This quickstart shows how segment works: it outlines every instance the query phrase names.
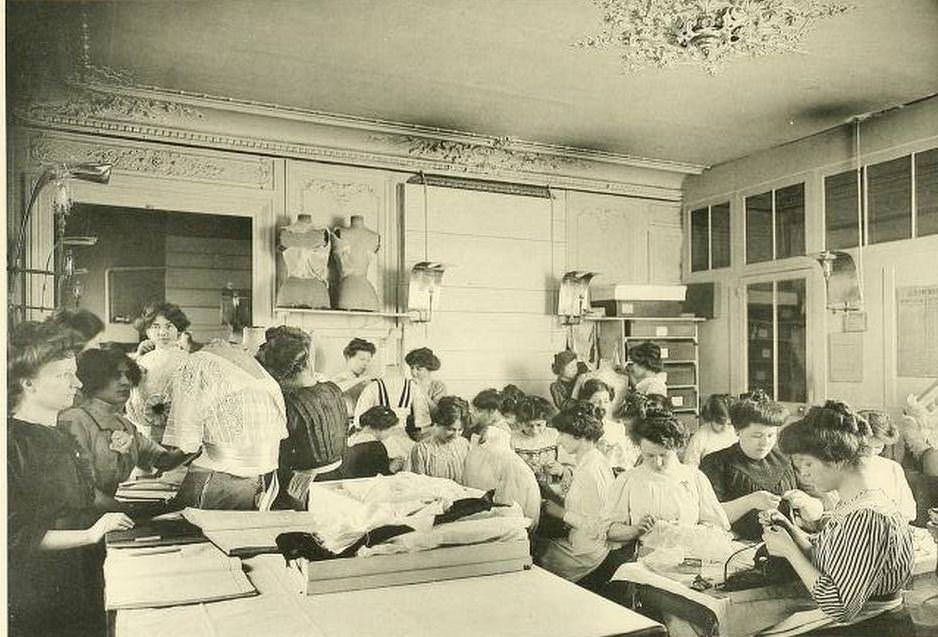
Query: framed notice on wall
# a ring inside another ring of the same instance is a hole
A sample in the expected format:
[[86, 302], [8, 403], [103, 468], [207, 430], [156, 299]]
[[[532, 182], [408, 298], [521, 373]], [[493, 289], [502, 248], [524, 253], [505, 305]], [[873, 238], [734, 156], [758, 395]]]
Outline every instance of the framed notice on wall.
[[898, 376], [903, 377], [938, 377], [938, 285], [932, 286], [913, 286], [897, 288], [897, 332], [898, 354]]

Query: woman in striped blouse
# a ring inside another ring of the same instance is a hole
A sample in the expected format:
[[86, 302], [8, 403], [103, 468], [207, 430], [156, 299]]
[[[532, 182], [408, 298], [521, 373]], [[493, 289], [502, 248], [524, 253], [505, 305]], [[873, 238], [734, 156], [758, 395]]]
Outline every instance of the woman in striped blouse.
[[823, 529], [812, 538], [792, 525], [776, 511], [764, 513], [760, 518], [766, 526], [764, 537], [768, 551], [789, 561], [819, 607], [832, 620], [830, 624], [811, 633], [815, 635], [872, 635], [886, 637], [914, 634], [914, 627], [902, 600], [901, 589], [911, 576], [914, 563], [913, 541], [907, 523], [896, 506], [886, 495], [867, 462], [865, 451], [872, 437], [870, 425], [842, 403], [829, 401], [822, 407], [813, 407], [803, 419], [782, 430], [779, 445], [798, 462], [803, 478], [821, 492], [837, 490], [841, 501], [827, 518]]

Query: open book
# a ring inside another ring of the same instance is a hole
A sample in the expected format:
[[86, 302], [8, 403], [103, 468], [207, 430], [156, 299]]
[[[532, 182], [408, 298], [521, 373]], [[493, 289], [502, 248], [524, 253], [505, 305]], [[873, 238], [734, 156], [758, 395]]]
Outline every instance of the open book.
[[105, 601], [107, 610], [139, 608], [152, 608], [199, 603], [251, 596], [258, 593], [243, 571], [240, 559], [228, 557], [211, 543], [201, 543], [176, 546], [119, 549], [109, 548], [104, 565], [105, 585]]

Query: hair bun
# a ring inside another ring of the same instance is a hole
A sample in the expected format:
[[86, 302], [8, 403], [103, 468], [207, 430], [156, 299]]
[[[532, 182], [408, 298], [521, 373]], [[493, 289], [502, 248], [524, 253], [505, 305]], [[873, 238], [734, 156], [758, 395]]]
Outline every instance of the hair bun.
[[841, 401], [827, 400], [824, 405], [824, 409], [827, 414], [824, 425], [831, 429], [841, 431], [860, 436], [872, 436], [872, 430], [868, 422], [856, 412], [855, 412], [845, 403]]
[[770, 402], [770, 398], [765, 390], [761, 388], [756, 388], [746, 393], [740, 394], [739, 399], [740, 401], [747, 400], [758, 403], [765, 403]]

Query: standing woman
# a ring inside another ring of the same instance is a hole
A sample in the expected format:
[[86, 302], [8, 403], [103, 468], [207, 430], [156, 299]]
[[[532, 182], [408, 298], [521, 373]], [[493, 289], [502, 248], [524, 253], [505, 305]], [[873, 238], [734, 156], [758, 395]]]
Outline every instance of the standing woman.
[[135, 324], [143, 339], [138, 347], [136, 361], [143, 372], [143, 379], [132, 391], [126, 409], [128, 417], [153, 441], [161, 444], [172, 400], [171, 391], [173, 379], [188, 358], [188, 349], [184, 348], [181, 338], [190, 323], [184, 312], [175, 304], [165, 302], [148, 305]]
[[816, 635], [847, 635], [889, 637], [915, 634], [914, 626], [903, 602], [901, 589], [911, 576], [914, 564], [913, 540], [907, 523], [895, 504], [884, 491], [875, 471], [864, 461], [872, 434], [869, 424], [842, 403], [829, 401], [822, 407], [812, 407], [805, 417], [782, 430], [780, 440], [782, 450], [796, 459], [804, 477], [820, 491], [837, 490], [841, 498], [821, 531], [812, 538], [789, 522], [778, 512], [766, 512], [759, 518], [767, 526], [763, 535], [768, 553], [788, 560], [822, 611], [828, 616], [832, 624], [812, 633]]
[[94, 510], [94, 486], [90, 468], [80, 460], [79, 452], [69, 436], [56, 428], [57, 412], [69, 408], [80, 386], [70, 336], [55, 325], [26, 322], [17, 326], [12, 334], [7, 366], [8, 398], [12, 409], [7, 428], [8, 522], [8, 568], [10, 635], [69, 635], [102, 634], [105, 629], [101, 568], [103, 553], [98, 545], [108, 531], [132, 528], [133, 523], [124, 513], [108, 513], [98, 517]]

